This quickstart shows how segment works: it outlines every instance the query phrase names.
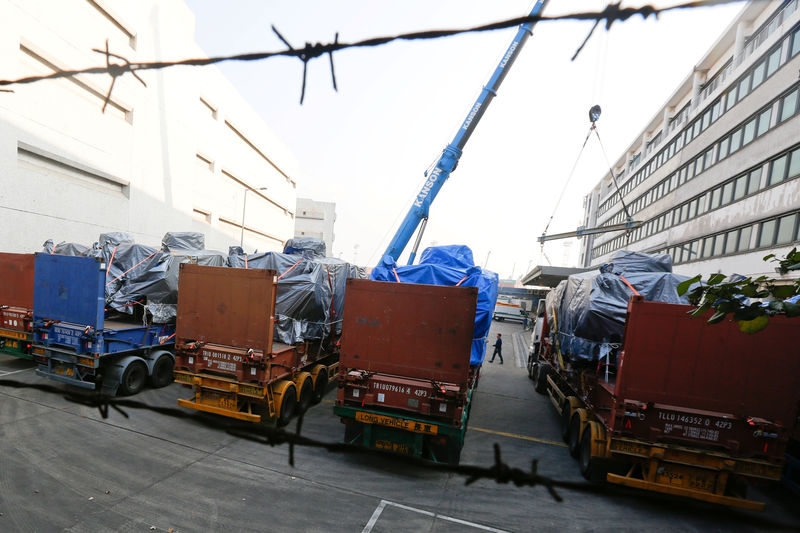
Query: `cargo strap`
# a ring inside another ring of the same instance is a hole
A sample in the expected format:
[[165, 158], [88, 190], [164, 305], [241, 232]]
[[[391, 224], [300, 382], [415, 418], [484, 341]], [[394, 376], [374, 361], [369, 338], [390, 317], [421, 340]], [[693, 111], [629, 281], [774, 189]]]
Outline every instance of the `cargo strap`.
[[109, 261], [107, 267], [107, 273], [109, 269], [110, 270], [111, 265], [115, 256], [118, 246], [115, 246], [114, 250], [113, 250]]
[[245, 264], [245, 269], [248, 269], [248, 258], [246, 253], [244, 254]]
[[455, 286], [460, 286], [462, 282], [464, 282], [467, 278], [469, 276], [465, 275]]
[[304, 260], [302, 258], [299, 260], [277, 278], [278, 281], [292, 270], [300, 263]]
[[151, 254], [139, 262], [135, 265], [118, 276], [106, 284], [106, 286], [107, 286], [121, 278], [123, 276], [131, 271], [144, 262], [152, 257], [157, 253], [158, 253], [158, 249]]
[[399, 276], [395, 267], [393, 267], [393, 272], [398, 283], [401, 282]]
[[624, 282], [633, 292], [636, 296], [640, 296], [640, 294], [628, 281], [624, 276], [620, 275], [620, 277]]

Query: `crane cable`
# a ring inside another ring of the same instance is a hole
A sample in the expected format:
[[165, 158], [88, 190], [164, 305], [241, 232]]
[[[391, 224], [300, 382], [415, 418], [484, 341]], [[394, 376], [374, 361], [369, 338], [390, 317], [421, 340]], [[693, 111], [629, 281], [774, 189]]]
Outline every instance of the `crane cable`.
[[[596, 135], [607, 164], [609, 167], [609, 171], [624, 211], [628, 222], [632, 221], [632, 218], [623, 198], [623, 194], [619, 186], [611, 164], [603, 145], [602, 141], [596, 128], [593, 128]], [[628, 240], [631, 232], [627, 229], [626, 234], [626, 240]]]
[[[584, 149], [593, 130], [595, 130], [595, 124], [593, 121], [588, 132], [570, 173], [566, 181], [559, 197], [554, 207], [553, 213], [551, 215], [542, 234], [543, 236], [546, 235], [548, 229], [558, 209], [559, 205], [574, 174]], [[542, 249], [544, 244], [542, 243]]]

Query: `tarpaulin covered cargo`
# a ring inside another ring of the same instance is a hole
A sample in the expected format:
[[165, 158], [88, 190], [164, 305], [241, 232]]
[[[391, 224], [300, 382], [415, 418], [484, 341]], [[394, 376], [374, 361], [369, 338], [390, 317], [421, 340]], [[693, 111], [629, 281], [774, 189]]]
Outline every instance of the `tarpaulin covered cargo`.
[[610, 263], [602, 266], [597, 270], [571, 275], [546, 296], [547, 321], [551, 331], [556, 333], [562, 354], [572, 364], [596, 362], [608, 347], [621, 343], [625, 324], [627, 306], [634, 289], [648, 301], [682, 304], [688, 304], [687, 298], [677, 295], [677, 285], [688, 278], [672, 273], [671, 258], [667, 254], [654, 255], [637, 252], [621, 251], [614, 255]]
[[201, 233], [189, 232], [168, 232], [162, 240], [162, 249], [136, 244], [132, 236], [121, 231], [100, 234], [98, 241], [91, 248], [73, 243], [63, 243], [53, 246], [51, 239], [44, 244], [44, 252], [57, 254], [102, 257], [107, 267], [105, 295], [108, 308], [126, 314], [134, 315], [138, 305], [145, 309], [154, 323], [164, 323], [173, 321], [176, 315], [178, 277], [179, 265], [185, 262], [214, 266], [225, 266], [228, 258], [224, 253], [202, 249], [204, 237]]
[[230, 247], [227, 266], [238, 268], [274, 269], [279, 275], [276, 297], [276, 314], [275, 337], [282, 343], [293, 344], [309, 340], [326, 339], [333, 332], [340, 334], [345, 294], [345, 283], [348, 278], [366, 278], [365, 269], [337, 259], [320, 256], [311, 251], [320, 248], [313, 246], [301, 254], [292, 254], [272, 252], [246, 255], [237, 247]]
[[463, 245], [451, 245], [425, 248], [417, 265], [398, 266], [391, 256], [385, 255], [379, 265], [372, 270], [371, 279], [381, 281], [413, 283], [448, 286], [473, 286], [479, 289], [470, 362], [472, 366], [482, 365], [485, 356], [488, 332], [491, 325], [493, 311], [496, 304], [499, 278], [497, 274], [475, 266], [471, 249]]
[[315, 255], [324, 257], [326, 254], [326, 247], [325, 242], [319, 239], [309, 238], [291, 238], [286, 243], [283, 253], [288, 254], [302, 254], [305, 252], [311, 252]]

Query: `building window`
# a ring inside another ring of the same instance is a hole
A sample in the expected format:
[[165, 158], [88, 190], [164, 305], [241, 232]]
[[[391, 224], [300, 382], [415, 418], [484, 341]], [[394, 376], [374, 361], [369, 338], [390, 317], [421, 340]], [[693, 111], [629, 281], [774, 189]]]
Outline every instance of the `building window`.
[[779, 245], [787, 244], [793, 241], [796, 233], [796, 224], [797, 214], [791, 214], [778, 219], [778, 228], [776, 234], [776, 244]]
[[778, 183], [784, 179], [785, 172], [786, 168], [786, 163], [787, 155], [784, 155], [779, 158], [771, 162], [770, 166], [770, 170], [768, 182], [768, 185], [772, 185]]
[[739, 234], [739, 238], [738, 251], [742, 251], [746, 250], [750, 248], [750, 241], [752, 230], [752, 226], [748, 226], [741, 229]]
[[738, 200], [746, 195], [747, 183], [747, 175], [743, 175], [736, 179], [734, 183], [734, 188], [733, 201]]
[[780, 121], [782, 122], [786, 120], [795, 114], [797, 105], [798, 97], [798, 93], [800, 89], [796, 89], [790, 93], [783, 98], [781, 104], [781, 110]]
[[760, 187], [760, 183], [762, 171], [762, 167], [758, 167], [758, 168], [750, 172], [749, 177], [747, 193], [748, 195], [756, 192]]
[[776, 220], [771, 220], [761, 224], [760, 234], [759, 239], [759, 247], [764, 247], [772, 245], [774, 241], [776, 225]]
[[745, 125], [743, 134], [742, 139], [742, 144], [743, 146], [747, 144], [752, 141], [755, 135], [755, 128], [757, 119], [755, 118], [749, 122]]
[[771, 76], [778, 68], [780, 64], [781, 49], [779, 45], [770, 55], [767, 61], [767, 77]]
[[763, 135], [769, 129], [771, 120], [771, 116], [772, 108], [770, 107], [761, 113], [758, 119], [758, 127], [757, 136]]
[[761, 84], [764, 79], [766, 65], [765, 61], [761, 61], [753, 70], [752, 85], [753, 90]]
[[797, 149], [792, 152], [791, 157], [791, 162], [789, 166], [787, 179], [790, 179], [800, 174], [800, 149]]

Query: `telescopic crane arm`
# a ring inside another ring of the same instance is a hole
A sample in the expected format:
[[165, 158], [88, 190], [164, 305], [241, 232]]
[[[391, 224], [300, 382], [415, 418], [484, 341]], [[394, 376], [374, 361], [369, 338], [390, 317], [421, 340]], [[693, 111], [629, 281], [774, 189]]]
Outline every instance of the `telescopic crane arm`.
[[[520, 26], [518, 31], [489, 81], [484, 87], [452, 141], [447, 145], [431, 170], [426, 173], [426, 181], [413, 203], [408, 213], [386, 249], [385, 254], [391, 256], [394, 260], [398, 260], [415, 231], [420, 228], [407, 264], [413, 264], [428, 218], [430, 206], [444, 183], [455, 169], [462, 154], [463, 148], [485, 112], [511, 66], [519, 54], [523, 45], [531, 34], [534, 23], [525, 23]], [[528, 16], [535, 16], [539, 14], [548, 0], [537, 0]]]

